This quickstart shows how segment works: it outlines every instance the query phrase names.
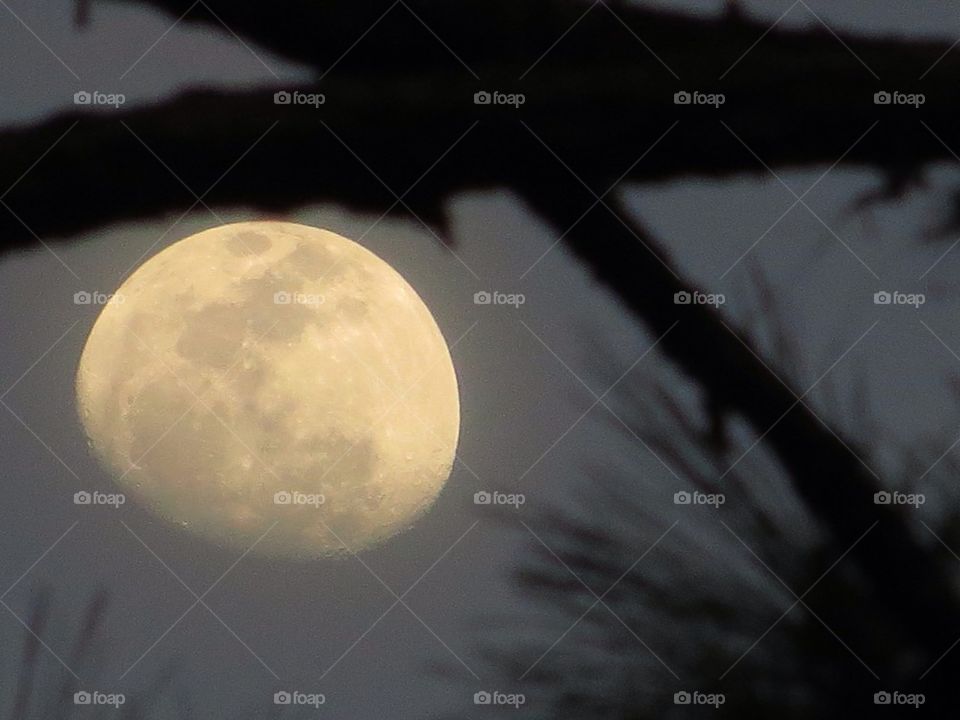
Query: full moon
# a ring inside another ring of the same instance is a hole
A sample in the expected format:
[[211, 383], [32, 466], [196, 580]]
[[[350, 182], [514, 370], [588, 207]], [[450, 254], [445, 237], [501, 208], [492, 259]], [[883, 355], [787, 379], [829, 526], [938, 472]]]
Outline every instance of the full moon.
[[268, 221], [231, 224], [203, 231], [173, 244], [141, 265], [106, 303], [89, 336], [79, 363], [76, 383], [78, 412], [95, 455], [132, 497], [169, 522], [220, 545], [267, 555], [306, 558], [366, 549], [408, 527], [430, 508], [450, 475], [459, 434], [458, 386], [448, 347], [428, 308], [410, 285], [384, 261], [355, 242], [328, 231], [292, 223]]

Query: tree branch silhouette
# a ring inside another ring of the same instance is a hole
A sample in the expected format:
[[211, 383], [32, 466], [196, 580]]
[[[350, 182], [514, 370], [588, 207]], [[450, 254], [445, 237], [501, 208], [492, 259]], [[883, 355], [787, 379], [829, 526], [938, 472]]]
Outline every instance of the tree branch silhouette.
[[[399, 4], [312, 3], [290, 0], [261, 7], [212, 1], [194, 6], [186, 0], [129, 0], [225, 32], [223, 24], [262, 48], [311, 67], [322, 80], [300, 90], [325, 93], [328, 102], [318, 110], [273, 105], [273, 90], [194, 91], [145, 107], [106, 113], [69, 111], [37, 125], [0, 131], [0, 186], [9, 212], [0, 213], [1, 251], [67, 238], [112, 222], [154, 218], [188, 208], [193, 199], [122, 125], [134, 130], [199, 195], [230, 168], [206, 201], [211, 206], [283, 211], [311, 202], [335, 201], [363, 210], [382, 211], [392, 200], [356, 161], [334, 162], [343, 152], [323, 126], [344, 134], [374, 171], [390, 184], [410, 183], [453, 139], [450, 128], [466, 128], [479, 120], [483, 138], [460, 147], [456, 173], [439, 166], [417, 189], [423, 215], [442, 219], [445, 201], [461, 191], [494, 187], [517, 188], [551, 182], [556, 167], [535, 154], [512, 155], [532, 139], [515, 140], [519, 120], [561, 144], [583, 178], [605, 188], [625, 170], [624, 143], [638, 137], [650, 142], [680, 116], [676, 144], [636, 165], [623, 179], [638, 182], [763, 171], [757, 159], [724, 132], [718, 120], [747, 135], [752, 149], [772, 168], [827, 165], [838, 160], [859, 135], [881, 118], [879, 126], [844, 158], [844, 166], [863, 165], [881, 170], [900, 185], [934, 160], [952, 160], [951, 151], [920, 126], [922, 118], [951, 146], [960, 147], [954, 121], [957, 105], [952, 79], [960, 70], [960, 56], [943, 43], [835, 36], [823, 29], [767, 32], [767, 25], [735, 15], [708, 20], [625, 5], [597, 6], [566, 36], [588, 5], [570, 0], [538, 0], [532, 4], [422, 1]], [[922, 87], [929, 101], [920, 111], [874, 106], [875, 72], [889, 89]], [[672, 96], [679, 89], [725, 92], [728, 101], [721, 110], [675, 107]], [[523, 111], [473, 105], [473, 93], [482, 88], [525, 92]], [[275, 121], [278, 129], [233, 168], [236, 159]], [[53, 151], [58, 162], [33, 163], [66, 133]], [[593, 21], [601, 31], [576, 32]], [[365, 31], [386, 12], [390, 20]]]
[[851, 552], [877, 591], [876, 595], [934, 658], [943, 650], [943, 637], [960, 635], [956, 594], [944, 569], [917, 541], [902, 510], [889, 505], [874, 505], [874, 493], [884, 488], [858, 458], [868, 456], [849, 439], [845, 440], [798, 399], [803, 390], [793, 391], [772, 374], [763, 361], [723, 324], [716, 312], [701, 305], [674, 305], [674, 293], [689, 290], [692, 284], [676, 274], [664, 246], [631, 220], [622, 203], [609, 210], [598, 208], [576, 223], [578, 211], [556, 194], [527, 192], [537, 213], [552, 219], [555, 230], [571, 227], [566, 236], [567, 244], [602, 283], [611, 288], [656, 336], [666, 333], [658, 346], [709, 394], [710, 399], [727, 413], [743, 415], [778, 457], [799, 495], [844, 550], [876, 522], [878, 526]]

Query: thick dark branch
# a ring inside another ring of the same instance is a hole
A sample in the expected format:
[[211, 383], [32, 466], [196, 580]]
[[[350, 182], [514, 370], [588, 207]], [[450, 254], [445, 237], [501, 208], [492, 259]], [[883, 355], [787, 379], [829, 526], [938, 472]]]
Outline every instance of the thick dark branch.
[[[468, 74], [460, 59], [484, 81], [495, 79], [515, 81], [550, 48], [537, 67], [591, 73], [603, 67], [614, 76], [628, 65], [641, 65], [660, 78], [713, 85], [760, 37], [764, 37], [724, 80], [727, 88], [756, 89], [767, 78], [769, 86], [791, 85], [791, 77], [812, 73], [806, 96], [820, 98], [815, 79], [821, 72], [886, 82], [906, 91], [947, 49], [951, 43], [865, 38], [839, 32], [842, 42], [817, 22], [813, 30], [777, 31], [765, 36], [771, 23], [736, 13], [714, 19], [653, 9], [637, 3], [613, 0], [589, 9], [592, 0], [460, 0], [454, 4], [444, 0], [371, 0], [362, 4], [345, 0], [276, 0], [270, 3], [239, 3], [232, 0], [206, 0], [201, 6], [187, 0], [96, 0], [104, 4], [150, 5], [185, 23], [199, 23], [222, 32], [224, 25], [253, 43], [291, 61], [315, 68], [318, 73], [400, 75], [446, 67], [457, 73]], [[940, 78], [950, 78], [949, 65], [936, 70]], [[533, 70], [524, 81], [534, 82], [538, 72]], [[868, 68], [843, 47], [845, 42]], [[793, 17], [807, 14], [800, 6]]]
[[[158, 106], [94, 114], [74, 112], [37, 126], [0, 132], [0, 188], [16, 187], [2, 199], [25, 224], [0, 211], [2, 249], [34, 244], [35, 234], [47, 241], [64, 239], [115, 222], [147, 219], [185, 211], [194, 199], [133, 134], [141, 138], [195, 193], [202, 194], [225, 173], [205, 202], [216, 208], [245, 206], [264, 211], [286, 211], [308, 203], [331, 202], [382, 213], [394, 198], [332, 133], [336, 134], [400, 195], [464, 132], [478, 121], [477, 127], [418, 184], [413, 194], [418, 214], [437, 218], [449, 197], [477, 189], [543, 187], [566, 193], [572, 179], [536, 138], [541, 137], [598, 193], [607, 188], [676, 120], [678, 127], [624, 177], [625, 181], [650, 182], [687, 176], [766, 171], [720, 123], [721, 118], [772, 167], [832, 164], [880, 117], [880, 124], [846, 156], [846, 164], [868, 165], [899, 175], [952, 155], [919, 123], [923, 118], [952, 146], [960, 147], [952, 110], [942, 105], [914, 113], [874, 107], [871, 102], [851, 96], [843, 106], [800, 108], [754, 97], [744, 106], [732, 100], [720, 111], [679, 108], [668, 101], [670, 87], [651, 92], [611, 80], [572, 79], [551, 73], [552, 88], [542, 83], [520, 111], [472, 105], [473, 82], [447, 78], [441, 94], [432, 94], [430, 81], [359, 86], [347, 81], [323, 84], [328, 103], [317, 110], [274, 105], [269, 90], [224, 94], [211, 91], [190, 93]], [[21, 179], [21, 175], [66, 132], [59, 144]]]
[[[931, 160], [952, 157], [920, 124], [922, 118], [951, 145], [956, 144], [954, 79], [960, 70], [960, 53], [948, 54], [920, 85], [928, 100], [920, 112], [873, 105], [874, 77], [835, 37], [826, 32], [770, 32], [723, 79], [719, 79], [767, 28], [737, 19], [701, 20], [624, 5], [609, 11], [599, 4], [520, 81], [533, 63], [583, 13], [583, 3], [540, 0], [533, 3], [411, 2], [410, 6], [483, 80], [477, 81], [403, 5], [398, 5], [313, 89], [325, 93], [328, 103], [316, 111], [272, 105], [272, 92], [192, 93], [149, 108], [90, 114], [70, 113], [37, 126], [0, 133], [0, 192], [13, 183], [77, 119], [77, 127], [3, 199], [31, 230], [6, 213], [0, 213], [3, 249], [35, 243], [32, 231], [46, 240], [68, 237], [111, 222], [142, 219], [185, 210], [193, 200], [121, 124], [126, 123], [198, 193], [202, 193], [275, 121], [278, 126], [220, 182], [206, 202], [217, 207], [248, 206], [262, 210], [287, 210], [304, 203], [330, 201], [381, 212], [393, 198], [323, 127], [326, 122], [399, 194], [475, 120], [481, 126], [417, 188], [418, 213], [437, 218], [445, 201], [460, 190], [555, 186], [558, 167], [520, 123], [545, 138], [597, 192], [607, 187], [676, 119], [681, 123], [657, 151], [635, 166], [626, 179], [646, 182], [688, 175], [715, 175], [762, 170], [761, 164], [720, 125], [723, 119], [772, 167], [833, 163], [878, 119], [881, 124], [845, 158], [902, 178]], [[329, 68], [390, 4], [317, 3], [289, 0], [267, 5], [211, 2], [217, 17], [262, 46], [319, 68]], [[846, 37], [845, 41], [891, 89], [914, 90], [917, 78], [949, 49], [945, 44]], [[473, 105], [473, 93], [480, 88], [522, 91], [528, 101], [518, 110]], [[728, 100], [720, 110], [675, 106], [672, 97], [677, 89], [725, 92]], [[179, 17], [190, 1], [154, 0], [152, 4]], [[221, 25], [198, 4], [184, 20]], [[657, 52], [679, 80], [644, 48], [618, 17]]]

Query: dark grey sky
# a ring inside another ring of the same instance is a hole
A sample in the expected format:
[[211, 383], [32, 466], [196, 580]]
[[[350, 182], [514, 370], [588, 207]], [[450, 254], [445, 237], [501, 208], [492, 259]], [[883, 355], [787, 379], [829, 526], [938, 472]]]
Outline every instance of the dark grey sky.
[[[73, 373], [97, 308], [72, 304], [76, 289], [112, 292], [141, 257], [217, 221], [204, 211], [191, 214], [154, 244], [176, 219], [113, 227], [55, 248], [5, 256], [0, 263], [2, 354], [0, 389], [18, 383], [4, 399], [30, 430], [4, 409], [0, 414], [3, 491], [0, 516], [0, 593], [16, 581], [75, 521], [74, 529], [3, 598], [22, 618], [41, 583], [54, 587], [55, 621], [44, 636], [52, 650], [41, 657], [48, 673], [58, 668], [53, 652], [66, 659], [77, 606], [97, 588], [108, 587], [113, 599], [106, 629], [112, 651], [82, 677], [85, 685], [136, 692], [171, 659], [178, 659], [181, 686], [204, 716], [233, 717], [234, 709], [260, 706], [281, 685], [326, 693], [328, 712], [340, 718], [415, 717], [446, 707], [472, 707], [466, 688], [496, 687], [499, 682], [473, 651], [473, 640], [488, 611], [524, 617], [508, 576], [532, 538], [521, 528], [508, 531], [475, 510], [471, 495], [481, 488], [521, 488], [529, 497], [524, 513], [563, 499], [584, 483], [583, 465], [621, 443], [598, 408], [553, 446], [594, 401], [573, 374], [600, 394], [653, 342], [558, 245], [522, 281], [518, 280], [556, 238], [507, 194], [476, 194], [453, 203], [455, 257], [413, 221], [383, 220], [363, 242], [402, 273], [428, 303], [449, 342], [480, 322], [452, 353], [460, 380], [463, 415], [459, 465], [435, 508], [415, 529], [362, 556], [373, 572], [354, 559], [290, 565], [247, 557], [229, 572], [206, 600], [228, 629], [200, 605], [163, 637], [194, 599], [120, 521], [126, 523], [193, 591], [203, 593], [237, 557], [184, 535], [128, 503], [124, 510], [79, 512], [71, 496], [79, 488], [109, 488], [109, 480], [90, 458], [73, 409]], [[960, 350], [956, 289], [949, 280], [960, 267], [960, 249], [920, 279], [951, 242], [921, 245], [923, 234], [942, 214], [955, 169], [946, 167], [931, 175], [931, 186], [897, 206], [851, 215], [849, 202], [878, 181], [872, 174], [833, 171], [806, 200], [848, 247], [799, 206], [722, 280], [721, 276], [794, 201], [767, 173], [722, 183], [686, 181], [630, 193], [631, 203], [701, 286], [726, 293], [728, 321], [746, 323], [751, 307], [749, 267], [765, 272], [802, 351], [796, 370], [797, 387], [808, 387], [874, 320], [882, 320], [867, 343], [810, 396], [820, 408], [849, 398], [856, 383], [866, 383], [878, 422], [914, 443], [957, 423], [955, 401], [943, 391], [943, 379], [960, 365], [909, 311], [883, 313], [870, 300], [875, 289], [921, 289], [931, 300], [922, 317], [952, 348]], [[0, 122], [21, 124], [68, 107], [77, 88], [125, 92], [132, 102], [149, 101], [189, 84], [295, 83], [301, 74], [264, 52], [248, 50], [227, 33], [216, 36], [161, 16], [108, 3], [95, 3], [92, 26], [82, 32], [70, 26], [70, 2], [9, 1], [0, 11]], [[960, 37], [960, 19], [943, 2], [836, 3], [811, 0], [808, 5], [837, 27]], [[325, 207], [306, 208], [290, 218], [358, 238], [376, 218]], [[400, 594], [472, 526], [467, 535], [405, 599], [423, 622], [397, 606], [320, 681], [321, 676], [394, 601], [373, 573]], [[516, 290], [528, 296], [522, 310], [476, 307], [471, 296], [478, 289]], [[644, 487], [675, 489], [676, 480], [640, 449], [635, 467]], [[3, 669], [13, 668], [22, 628], [9, 613], [0, 610], [0, 647], [6, 648]], [[824, 169], [781, 176], [799, 194], [816, 181]], [[792, 5], [787, 1], [747, 4], [772, 21]], [[435, 679], [427, 671], [436, 662], [447, 664], [464, 685]], [[642, 378], [663, 362], [654, 352], [631, 377]], [[0, 673], [0, 710], [8, 703], [10, 671]], [[797, 5], [783, 22], [815, 22]], [[713, 12], [720, 3], [669, 3]], [[240, 211], [222, 214], [227, 221], [252, 217]], [[76, 322], [54, 350], [31, 366]], [[132, 672], [117, 679], [146, 652]]]

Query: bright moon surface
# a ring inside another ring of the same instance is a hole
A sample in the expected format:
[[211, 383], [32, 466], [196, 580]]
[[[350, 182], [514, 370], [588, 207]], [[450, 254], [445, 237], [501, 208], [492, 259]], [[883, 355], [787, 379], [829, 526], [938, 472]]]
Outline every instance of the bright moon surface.
[[223, 546], [264, 554], [305, 558], [363, 549], [396, 534], [429, 509], [450, 475], [459, 433], [458, 385], [448, 348], [428, 308], [409, 284], [384, 261], [360, 245], [331, 232], [297, 224], [270, 221], [232, 224], [203, 231], [168, 247], [138, 268], [104, 307], [87, 340], [77, 373], [77, 399], [81, 420], [96, 455], [128, 493], [168, 521]]

